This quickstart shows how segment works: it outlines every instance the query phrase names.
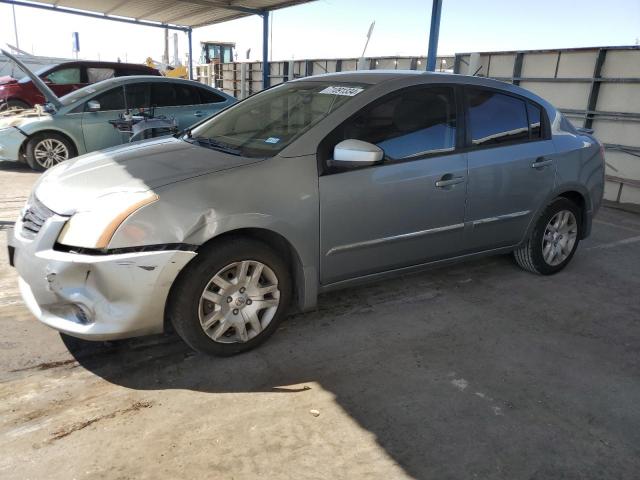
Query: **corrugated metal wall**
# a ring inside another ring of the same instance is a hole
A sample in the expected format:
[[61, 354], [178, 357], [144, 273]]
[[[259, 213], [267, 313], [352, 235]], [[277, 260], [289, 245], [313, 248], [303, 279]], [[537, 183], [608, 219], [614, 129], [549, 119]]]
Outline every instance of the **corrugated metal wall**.
[[607, 166], [606, 199], [618, 202], [640, 204], [640, 46], [510, 52], [485, 52], [478, 54], [457, 54], [454, 69], [457, 73], [482, 75], [517, 84], [532, 91], [548, 100], [562, 111], [575, 126], [593, 128], [598, 139], [605, 143]]

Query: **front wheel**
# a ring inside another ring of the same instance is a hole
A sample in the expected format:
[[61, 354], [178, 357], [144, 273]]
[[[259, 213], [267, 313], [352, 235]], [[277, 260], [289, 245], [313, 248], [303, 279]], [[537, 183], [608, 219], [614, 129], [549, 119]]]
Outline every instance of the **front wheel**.
[[172, 288], [167, 310], [168, 316], [178, 334], [192, 349], [208, 354], [227, 356], [250, 350], [266, 340], [276, 329], [286, 312], [291, 296], [291, 278], [286, 264], [275, 251], [262, 242], [240, 238], [214, 244], [205, 248], [183, 271]]
[[30, 168], [36, 171], [44, 171], [76, 155], [74, 146], [67, 138], [59, 134], [52, 132], [37, 133], [29, 139], [26, 146], [26, 161]]
[[520, 267], [533, 273], [548, 275], [556, 273], [563, 269], [569, 263], [578, 247], [581, 215], [580, 210], [576, 204], [568, 199], [560, 197], [547, 206], [538, 219], [527, 242], [514, 251], [514, 257]]

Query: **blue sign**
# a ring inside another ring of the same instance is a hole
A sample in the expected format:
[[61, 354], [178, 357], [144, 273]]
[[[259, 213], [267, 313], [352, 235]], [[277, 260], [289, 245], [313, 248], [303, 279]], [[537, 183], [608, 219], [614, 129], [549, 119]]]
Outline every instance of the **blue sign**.
[[77, 32], [72, 32], [72, 51], [74, 52], [78, 52], [80, 51], [79, 38], [79, 33]]

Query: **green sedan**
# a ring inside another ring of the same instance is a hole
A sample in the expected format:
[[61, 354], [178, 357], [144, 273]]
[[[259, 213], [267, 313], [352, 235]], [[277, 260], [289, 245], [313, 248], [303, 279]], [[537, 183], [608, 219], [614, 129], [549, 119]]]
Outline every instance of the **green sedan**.
[[214, 88], [192, 81], [154, 76], [135, 76], [112, 78], [79, 89], [59, 98], [43, 82], [16, 59], [14, 59], [39, 88], [47, 100], [46, 104], [32, 109], [0, 114], [0, 160], [25, 161], [34, 170], [43, 171], [67, 159], [90, 152], [126, 143], [131, 139], [130, 134], [117, 129], [110, 121], [118, 120], [126, 111], [145, 110], [154, 107], [156, 117], [161, 116], [174, 120], [178, 129], [184, 129], [236, 102], [236, 99]]

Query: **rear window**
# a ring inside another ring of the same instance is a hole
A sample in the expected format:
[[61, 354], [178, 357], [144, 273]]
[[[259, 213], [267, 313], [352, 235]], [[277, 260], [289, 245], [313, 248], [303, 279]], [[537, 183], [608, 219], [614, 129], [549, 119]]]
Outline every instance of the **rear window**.
[[493, 145], [525, 140], [529, 139], [529, 126], [525, 101], [511, 96], [488, 90], [468, 89], [467, 96], [469, 115], [469, 125], [472, 143], [474, 145]]

